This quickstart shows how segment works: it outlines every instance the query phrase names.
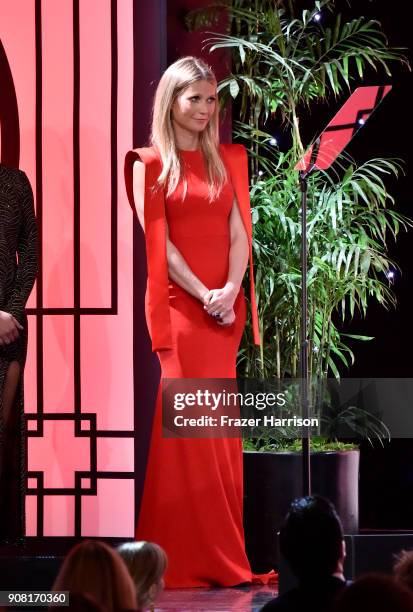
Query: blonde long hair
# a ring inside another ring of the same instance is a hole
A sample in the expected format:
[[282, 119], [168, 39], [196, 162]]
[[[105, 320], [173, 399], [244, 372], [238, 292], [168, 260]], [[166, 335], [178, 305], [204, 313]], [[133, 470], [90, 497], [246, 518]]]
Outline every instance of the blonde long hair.
[[[179, 94], [191, 84], [204, 79], [210, 83], [216, 83], [216, 78], [211, 68], [201, 59], [192, 56], [188, 56], [179, 59], [168, 67], [162, 76], [157, 88], [154, 100], [151, 139], [151, 144], [156, 147], [161, 157], [163, 169], [158, 179], [158, 184], [166, 190], [167, 197], [173, 193], [181, 179], [184, 181], [184, 197], [186, 192], [187, 185], [176, 144], [171, 115], [172, 106]], [[219, 153], [219, 106], [217, 100], [214, 112], [205, 129], [200, 133], [199, 138], [200, 148], [205, 158], [209, 189], [209, 197], [211, 201], [217, 197], [227, 178], [226, 170]]]

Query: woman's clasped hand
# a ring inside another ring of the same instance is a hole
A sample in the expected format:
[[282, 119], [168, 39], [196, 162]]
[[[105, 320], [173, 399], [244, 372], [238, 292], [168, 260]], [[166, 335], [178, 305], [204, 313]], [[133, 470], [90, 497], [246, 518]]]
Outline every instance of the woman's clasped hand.
[[209, 315], [215, 318], [218, 325], [225, 326], [231, 325], [235, 320], [235, 315], [233, 307], [238, 291], [232, 283], [227, 283], [224, 287], [210, 290], [203, 296], [204, 308]]

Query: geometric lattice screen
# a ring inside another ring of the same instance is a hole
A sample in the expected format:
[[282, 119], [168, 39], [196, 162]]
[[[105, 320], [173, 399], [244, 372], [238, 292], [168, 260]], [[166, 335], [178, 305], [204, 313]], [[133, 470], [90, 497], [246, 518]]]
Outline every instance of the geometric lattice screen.
[[134, 447], [132, 295], [132, 217], [124, 189], [123, 157], [132, 144], [133, 49], [133, 0], [0, 0], [1, 78], [7, 85], [7, 106], [2, 106], [1, 155], [25, 170], [33, 187], [41, 240], [40, 274], [29, 302], [29, 346], [25, 377], [25, 407], [27, 423], [27, 459], [26, 536], [134, 536]]

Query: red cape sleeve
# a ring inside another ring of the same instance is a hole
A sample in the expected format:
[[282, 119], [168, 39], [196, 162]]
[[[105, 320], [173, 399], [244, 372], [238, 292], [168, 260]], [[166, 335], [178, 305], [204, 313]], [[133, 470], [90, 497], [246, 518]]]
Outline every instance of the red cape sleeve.
[[154, 149], [150, 148], [143, 148], [130, 151], [126, 155], [124, 168], [126, 189], [129, 202], [135, 213], [135, 207], [133, 193], [133, 165], [136, 160], [142, 161], [145, 165], [145, 192], [144, 211], [145, 233], [148, 278], [147, 282], [148, 296], [148, 310], [149, 318], [147, 322], [152, 342], [152, 350], [155, 351], [172, 348], [172, 339], [169, 307], [168, 274], [166, 246], [166, 227], [164, 193], [162, 189], [156, 187], [158, 177], [161, 171], [161, 163]]
[[249, 246], [249, 267], [250, 289], [250, 298], [253, 334], [255, 344], [260, 346], [261, 342], [255, 292], [255, 288], [253, 268], [252, 241], [252, 227], [249, 192], [248, 165], [248, 160], [246, 150], [242, 145], [234, 144], [226, 144], [221, 146], [222, 155], [227, 169], [229, 173], [240, 210], [241, 217], [247, 234]]

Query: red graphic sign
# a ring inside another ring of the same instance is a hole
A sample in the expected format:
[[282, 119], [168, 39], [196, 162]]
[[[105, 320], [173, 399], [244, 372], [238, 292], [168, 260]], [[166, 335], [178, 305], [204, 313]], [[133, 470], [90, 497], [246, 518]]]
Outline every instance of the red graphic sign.
[[375, 109], [391, 89], [390, 85], [385, 86], [366, 86], [357, 88], [337, 113], [316, 141], [297, 164], [295, 170], [307, 170], [312, 164], [317, 169], [326, 169], [330, 166], [356, 133], [364, 124]]

